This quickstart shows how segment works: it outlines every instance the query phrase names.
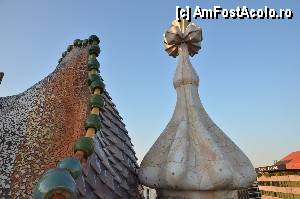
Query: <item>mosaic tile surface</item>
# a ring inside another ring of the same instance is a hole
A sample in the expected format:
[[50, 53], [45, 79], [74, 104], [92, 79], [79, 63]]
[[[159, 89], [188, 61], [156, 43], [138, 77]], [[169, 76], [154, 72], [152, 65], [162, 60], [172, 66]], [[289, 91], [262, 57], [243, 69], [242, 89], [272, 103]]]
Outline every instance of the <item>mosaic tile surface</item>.
[[[87, 82], [88, 73], [87, 68], [88, 52], [87, 48], [74, 48], [60, 63], [53, 73], [26, 91], [18, 95], [0, 98], [0, 199], [17, 198], [32, 198], [32, 190], [41, 175], [47, 170], [56, 166], [57, 162], [68, 156], [73, 156], [72, 148], [75, 140], [85, 134], [83, 123], [90, 110], [88, 106], [88, 100], [91, 96]], [[108, 93], [106, 91], [102, 94], [107, 104], [101, 114], [103, 126], [102, 130], [97, 132], [94, 141], [96, 149], [94, 154], [89, 157], [87, 168], [77, 180], [78, 198], [99, 198], [103, 199], [118, 198], [139, 198], [136, 159], [131, 140], [119, 114]]]

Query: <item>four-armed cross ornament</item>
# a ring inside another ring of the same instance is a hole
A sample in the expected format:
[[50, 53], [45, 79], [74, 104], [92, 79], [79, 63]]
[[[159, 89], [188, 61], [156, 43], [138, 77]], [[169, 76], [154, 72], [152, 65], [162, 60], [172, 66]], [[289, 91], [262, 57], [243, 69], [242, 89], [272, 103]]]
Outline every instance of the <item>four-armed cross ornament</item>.
[[194, 24], [189, 22], [183, 19], [179, 22], [176, 20], [173, 21], [171, 27], [163, 34], [164, 40], [165, 50], [167, 51], [169, 55], [175, 58], [179, 54], [178, 51], [179, 46], [183, 43], [187, 44], [189, 55], [193, 56], [198, 53], [198, 52], [201, 48], [202, 34], [202, 29]]

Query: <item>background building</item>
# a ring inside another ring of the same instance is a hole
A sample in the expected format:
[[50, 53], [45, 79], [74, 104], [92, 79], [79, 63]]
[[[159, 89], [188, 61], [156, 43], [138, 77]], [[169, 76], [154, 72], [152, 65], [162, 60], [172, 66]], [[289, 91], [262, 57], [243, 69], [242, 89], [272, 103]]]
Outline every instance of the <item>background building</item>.
[[285, 198], [300, 199], [300, 151], [296, 151], [291, 153], [273, 165], [272, 166], [260, 167], [256, 169], [258, 176], [257, 181], [258, 179], [259, 189], [261, 191], [262, 197], [266, 199]]

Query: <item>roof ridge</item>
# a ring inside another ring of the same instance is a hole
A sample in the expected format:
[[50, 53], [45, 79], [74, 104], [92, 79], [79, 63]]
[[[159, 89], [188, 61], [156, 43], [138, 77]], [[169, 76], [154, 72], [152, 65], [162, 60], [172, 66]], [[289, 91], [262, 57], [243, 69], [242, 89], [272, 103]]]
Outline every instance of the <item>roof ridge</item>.
[[[100, 65], [96, 58], [100, 52], [98, 36], [92, 35], [88, 41], [76, 39], [67, 49], [59, 60], [58, 68], [68, 63], [68, 61], [74, 57], [74, 50], [88, 49], [89, 55], [87, 63], [88, 71], [88, 82], [91, 91], [91, 95], [88, 106], [91, 106], [91, 112], [87, 117], [85, 123], [86, 135], [80, 138], [75, 142], [74, 149], [74, 155], [70, 158], [65, 158], [58, 164], [58, 168], [52, 169], [45, 173], [40, 179], [34, 191], [34, 199], [39, 198], [35, 195], [43, 194], [41, 187], [48, 182], [52, 183], [47, 192], [53, 196], [58, 195], [64, 197], [68, 195], [74, 195], [79, 194], [78, 196], [86, 198], [92, 198], [96, 197], [103, 198], [139, 198], [138, 188], [137, 167], [138, 169], [137, 159], [134, 151], [132, 147], [133, 145], [120, 115], [108, 92], [105, 89], [104, 81], [99, 74], [99, 69]], [[71, 178], [65, 180], [69, 180], [68, 183], [58, 185], [57, 178], [58, 171], [71, 174]], [[112, 150], [114, 147], [121, 152], [124, 157], [124, 161], [120, 161], [117, 156], [121, 154], [114, 154]], [[112, 142], [110, 139], [119, 139], [117, 143]], [[74, 172], [78, 174], [82, 172], [83, 175], [72, 175]], [[118, 148], [124, 145], [124, 149]], [[80, 166], [74, 168], [76, 164]], [[73, 161], [72, 165], [69, 161]]]
[[78, 39], [74, 40], [73, 45], [69, 45], [66, 51], [62, 53], [62, 57], [58, 60], [59, 64], [64, 60], [68, 53], [72, 51], [74, 47], [80, 48], [89, 46], [89, 52], [88, 65], [89, 75], [88, 80], [92, 96], [90, 99], [91, 112], [87, 117], [85, 121], [85, 128], [86, 132], [85, 136], [78, 139], [74, 144], [74, 153], [73, 157], [68, 157], [58, 163], [57, 168], [51, 169], [49, 170], [41, 177], [36, 186], [33, 193], [33, 198], [45, 198], [43, 197], [56, 198], [57, 195], [63, 198], [67, 198], [67, 196], [76, 197], [76, 186], [75, 179], [81, 175], [81, 168], [86, 169], [87, 158], [94, 153], [94, 143], [93, 139], [96, 134], [97, 130], [101, 128], [101, 123], [99, 119], [99, 115], [104, 105], [104, 101], [101, 95], [104, 91], [105, 86], [98, 73], [100, 65], [96, 58], [97, 58], [100, 52], [99, 45], [100, 41], [98, 37], [92, 34], [89, 39], [83, 40]]

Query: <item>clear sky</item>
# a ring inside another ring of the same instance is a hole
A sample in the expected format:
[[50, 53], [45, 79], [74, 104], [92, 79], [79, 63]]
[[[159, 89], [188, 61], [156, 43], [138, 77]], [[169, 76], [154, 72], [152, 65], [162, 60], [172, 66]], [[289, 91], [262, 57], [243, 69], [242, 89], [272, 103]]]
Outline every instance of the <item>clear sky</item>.
[[176, 95], [172, 82], [177, 60], [168, 56], [163, 47], [162, 34], [170, 25], [175, 16], [175, 6], [198, 5], [204, 8], [210, 8], [215, 4], [229, 9], [244, 5], [253, 8], [262, 8], [266, 5], [277, 9], [284, 8], [292, 8], [295, 17], [291, 20], [193, 20], [202, 27], [204, 39], [200, 53], [192, 58], [192, 62], [200, 78], [200, 91], [201, 99], [208, 113], [216, 123], [248, 156], [255, 166], [263, 166], [281, 158], [292, 151], [300, 150], [300, 49], [300, 25], [299, 21], [300, 5], [299, 1], [228, 1], [224, 2], [214, 1], [112, 1], [76, 1], [72, 0], [26, 1], [0, 0], [0, 71], [5, 73], [0, 89], [0, 96], [12, 95], [23, 91], [45, 77], [54, 70], [63, 50], [77, 38], [83, 39], [92, 34], [97, 34], [101, 40], [100, 46], [102, 51], [99, 57], [101, 72], [111, 96], [126, 124], [139, 159], [141, 159], [163, 130], [171, 117], [175, 105]]

